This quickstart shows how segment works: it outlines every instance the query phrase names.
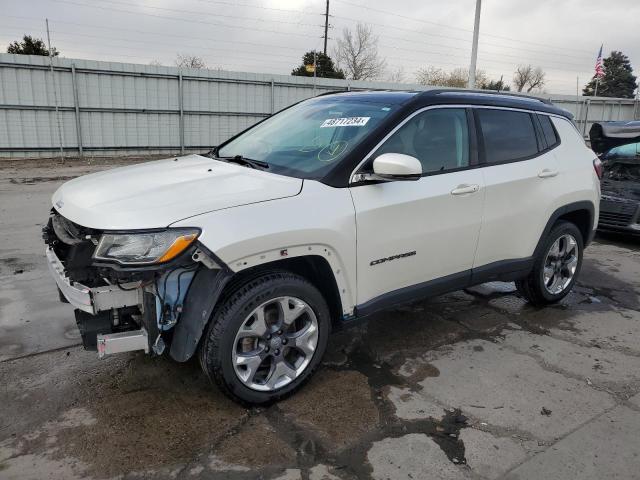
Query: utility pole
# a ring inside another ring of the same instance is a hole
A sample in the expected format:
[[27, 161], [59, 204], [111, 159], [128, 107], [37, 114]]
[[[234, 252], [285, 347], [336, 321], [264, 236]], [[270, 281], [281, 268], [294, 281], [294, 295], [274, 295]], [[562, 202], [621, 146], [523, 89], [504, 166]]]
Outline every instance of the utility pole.
[[471, 61], [469, 72], [469, 77], [468, 88], [472, 89], [476, 87], [476, 70], [477, 58], [478, 44], [479, 32], [480, 20], [481, 4], [481, 0], [476, 0], [475, 18], [474, 25], [473, 39]]
[[329, 0], [326, 0], [325, 22], [324, 31], [324, 48], [323, 52], [326, 57], [327, 54], [327, 41], [328, 37], [329, 15]]
[[316, 84], [317, 72], [317, 53], [315, 49], [313, 52], [314, 57], [313, 58], [313, 68], [314, 66], [313, 73], [313, 95], [315, 98], [316, 94]]
[[58, 104], [57, 89], [52, 58], [53, 58], [53, 54], [51, 45], [50, 38], [49, 24], [48, 19], [45, 19], [46, 23], [47, 40], [49, 52], [49, 60], [52, 83], [54, 98], [56, 121], [57, 125], [60, 155], [61, 162], [63, 165], [65, 161], [63, 145], [64, 144], [61, 123], [59, 108]]

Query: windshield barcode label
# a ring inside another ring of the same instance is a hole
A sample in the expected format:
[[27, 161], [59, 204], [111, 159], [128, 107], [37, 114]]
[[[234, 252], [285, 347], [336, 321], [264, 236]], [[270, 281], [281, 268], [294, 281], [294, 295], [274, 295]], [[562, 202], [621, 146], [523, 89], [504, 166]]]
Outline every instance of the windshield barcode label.
[[333, 118], [325, 120], [321, 125], [320, 128], [333, 127], [344, 127], [353, 126], [357, 127], [364, 126], [369, 121], [370, 117], [346, 117], [342, 118]]

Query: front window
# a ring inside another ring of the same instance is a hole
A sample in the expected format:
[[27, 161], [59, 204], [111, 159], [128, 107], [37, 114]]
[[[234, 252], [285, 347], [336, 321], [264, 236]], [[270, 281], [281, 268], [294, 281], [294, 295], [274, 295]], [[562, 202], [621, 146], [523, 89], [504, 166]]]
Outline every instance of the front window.
[[464, 168], [469, 166], [469, 135], [465, 108], [439, 108], [425, 111], [414, 116], [389, 137], [371, 158], [371, 162], [377, 157], [385, 153], [399, 153], [415, 157], [421, 162], [423, 173], [433, 173]]
[[330, 97], [322, 97], [300, 103], [270, 118], [224, 145], [217, 152], [217, 156], [224, 158], [241, 156], [247, 159], [268, 163], [270, 172], [302, 178], [322, 178], [391, 113], [396, 109], [399, 105], [357, 99]]

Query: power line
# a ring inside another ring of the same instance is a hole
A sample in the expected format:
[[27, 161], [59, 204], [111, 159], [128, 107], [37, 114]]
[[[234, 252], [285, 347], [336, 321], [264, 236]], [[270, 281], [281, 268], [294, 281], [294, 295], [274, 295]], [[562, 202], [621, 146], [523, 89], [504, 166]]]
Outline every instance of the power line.
[[[218, 24], [211, 22], [198, 21], [182, 18], [171, 17], [127, 10], [89, 5], [66, 0], [53, 0], [91, 8], [99, 8], [102, 10], [120, 11], [126, 13], [160, 18], [167, 21], [172, 20], [183, 21], [193, 23], [201, 23], [218, 25], [232, 29], [244, 28], [238, 25], [224, 24]], [[57, 20], [56, 22], [88, 28], [96, 28], [119, 31], [128, 31], [137, 35], [142, 34], [167, 37], [193, 39], [199, 41], [211, 41], [214, 39], [209, 38], [184, 36], [167, 33], [158, 33], [147, 31], [142, 31], [112, 27], [107, 27], [103, 25], [94, 25]], [[271, 61], [262, 61], [265, 56], [243, 57], [248, 60], [252, 60], [252, 64], [246, 64], [224, 63], [218, 59], [218, 63], [225, 65], [247, 66], [252, 69], [257, 68], [256, 64], [261, 63], [265, 64], [274, 63], [286, 64], [290, 65], [296, 62], [285, 54], [278, 55], [274, 55], [269, 52], [268, 57]], [[496, 59], [492, 61], [491, 57], [484, 52], [480, 52], [481, 63], [480, 67], [491, 66], [498, 71], [504, 71], [505, 67], [514, 68], [514, 62], [505, 61], [502, 57], [508, 57], [525, 60], [525, 58], [518, 56], [500, 53], [500, 59]], [[389, 48], [397, 50], [400, 52], [415, 52], [436, 56], [457, 57], [447, 52], [415, 49], [393, 45], [384, 45], [384, 48]], [[240, 44], [244, 44], [259, 47], [277, 48], [285, 50], [298, 51], [297, 47], [241, 41], [215, 40], [220, 43], [228, 43], [233, 45]], [[449, 65], [458, 67], [462, 65], [462, 61], [456, 63], [443, 61], [431, 61], [426, 58], [420, 63], [431, 65]], [[76, 35], [114, 40], [113, 37], [107, 37], [90, 34], [74, 33], [69, 33], [56, 29], [55, 33], [68, 36]], [[546, 65], [542, 65], [546, 70], [567, 72], [584, 74], [587, 70], [571, 70], [559, 68], [550, 68]], [[405, 60], [413, 65], [417, 60], [414, 55], [410, 58], [393, 56], [393, 60]], [[430, 45], [454, 49], [466, 52], [466, 48], [452, 46], [454, 45], [435, 44]], [[213, 51], [226, 52], [225, 50], [192, 46], [186, 46], [177, 48], [197, 48], [206, 51]], [[310, 35], [277, 31], [284, 35], [295, 35], [310, 38], [321, 38]], [[415, 43], [414, 41], [400, 37], [384, 36], [383, 39], [392, 38], [405, 42]], [[547, 63], [553, 63], [565, 66], [573, 65], [581, 69], [579, 64], [563, 62], [550, 62]], [[119, 56], [135, 58], [146, 58], [143, 56], [138, 56], [119, 54]], [[5, 15], [5, 17], [15, 18], [36, 19], [33, 17], [21, 17]], [[253, 54], [254, 52], [245, 51], [234, 49], [234, 52]], [[521, 48], [502, 45], [498, 46], [502, 48]], [[467, 59], [469, 56], [460, 54], [458, 57]], [[175, 47], [177, 45], [164, 43], [164, 45]], [[272, 32], [272, 30], [260, 29], [253, 30], [267, 31]], [[162, 44], [154, 40], [155, 41], [145, 43]], [[212, 1], [206, 3], [225, 3]], [[407, 29], [407, 30], [417, 34], [418, 32]], [[297, 25], [295, 22], [285, 22], [290, 23]], [[99, 44], [104, 46], [104, 41]], [[260, 61], [253, 60], [257, 57]], [[281, 62], [275, 59], [283, 59]], [[497, 64], [503, 65], [498, 68]], [[195, 14], [197, 12], [186, 12]], [[171, 9], [164, 9], [170, 12]], [[244, 18], [235, 16], [234, 18]], [[121, 47], [131, 49], [131, 47]], [[150, 57], [146, 57], [147, 62]], [[110, 55], [115, 54], [112, 51]]]
[[[110, 45], [115, 45], [119, 49], [148, 52], [148, 50], [136, 48], [131, 46], [130, 40], [124, 39], [116, 39], [107, 36], [74, 32], [66, 32], [55, 29], [52, 29], [51, 32], [59, 36], [76, 38], [76, 36], [111, 40]], [[271, 63], [278, 63], [278, 58], [287, 60], [280, 62], [290, 65], [293, 61], [290, 57], [282, 56], [276, 56], [272, 55], [265, 59], [265, 55], [253, 54], [256, 52], [234, 49], [233, 54], [234, 58], [244, 58], [250, 60], [256, 59], [265, 60]], [[192, 50], [199, 50], [209, 52], [228, 52], [228, 50], [211, 47], [207, 47], [188, 45], [179, 46], [179, 49], [184, 48]], [[134, 42], [163, 46], [171, 46], [175, 47], [175, 45], [169, 43], [159, 42], [153, 40], [142, 40], [138, 39]], [[83, 42], [84, 44], [91, 45], [105, 46], [105, 42], [96, 43], [88, 42]], [[116, 45], [117, 42], [127, 42], [126, 46]], [[251, 56], [238, 56], [237, 53], [247, 53]], [[16, 28], [2, 26], [10, 30], [22, 30]]]
[[[294, 47], [270, 44], [241, 41], [227, 41], [218, 39], [215, 41], [219, 43], [242, 44], [263, 47], [267, 46], [273, 48], [278, 48], [299, 51], [299, 49]], [[198, 40], [210, 41], [210, 38], [182, 36], [168, 33], [157, 34], [157, 33], [111, 27], [112, 30], [127, 31], [134, 33], [144, 33], [154, 35], [170, 36], [177, 38], [184, 38]], [[385, 45], [385, 48], [389, 48], [441, 56], [449, 56], [452, 54], [437, 51]], [[430, 43], [429, 46], [451, 49], [466, 52], [468, 52], [468, 48], [449, 45], [438, 43]], [[108, 27], [98, 25], [84, 24], [60, 20], [52, 20], [57, 23], [61, 23], [80, 26], [84, 26], [103, 29]], [[584, 65], [570, 62], [561, 62], [544, 59], [542, 63], [558, 64], [574, 66], [580, 68]], [[480, 52], [483, 55], [495, 53], [502, 57], [519, 58], [523, 57], [500, 52], [485, 52]], [[416, 41], [400, 37], [384, 35], [384, 39], [390, 39], [412, 43]], [[26, 17], [6, 15], [4, 16], [14, 18], [41, 20], [34, 17]], [[539, 57], [528, 56], [526, 60], [536, 60], [532, 63], [541, 63]], [[495, 59], [497, 57], [487, 57]], [[510, 62], [504, 62], [505, 64]]]
[[[111, 40], [115, 42], [119, 40], [129, 42], [127, 47], [118, 47], [131, 49], [130, 41], [155, 45], [164, 45], [170, 47], [176, 47], [176, 50], [185, 49], [198, 50], [208, 52], [218, 51], [224, 53], [228, 50], [212, 47], [205, 47], [198, 45], [177, 45], [160, 41], [154, 39], [148, 40], [131, 40], [119, 39], [108, 36], [76, 32], [66, 32], [55, 27], [56, 23], [53, 23], [54, 27], [53, 33], [71, 37], [75, 35], [85, 37]], [[392, 45], [385, 45], [385, 48], [394, 49], [402, 53], [409, 53], [413, 52], [450, 58], [461, 58], [460, 62], [450, 62], [435, 60], [426, 60], [422, 64], [438, 65], [459, 66], [468, 60], [467, 55], [453, 55], [438, 51], [400, 47]], [[514, 63], [503, 60], [499, 58], [491, 57], [481, 53], [480, 57], [484, 64], [497, 65], [495, 64], [507, 65], [511, 68], [515, 67]], [[82, 24], [62, 21], [58, 22], [89, 27], [95, 27], [104, 29], [129, 32], [138, 34], [143, 33], [154, 35], [165, 35], [148, 32], [142, 32], [128, 29]], [[295, 63], [295, 56], [290, 56], [269, 54], [269, 58], [287, 59], [287, 63]], [[558, 69], [544, 64], [545, 69], [565, 71], [572, 73], [582, 73], [587, 70], [576, 70]], [[397, 60], [403, 60], [416, 64], [416, 58], [400, 57], [394, 54], [393, 58]], [[254, 51], [241, 50], [234, 48], [234, 52], [241, 53], [254, 54]], [[233, 45], [239, 42], [231, 41], [216, 41], [216, 43], [225, 42]], [[252, 42], [243, 42], [252, 46], [265, 46]], [[299, 52], [297, 48], [277, 46], [283, 48]], [[19, 31], [23, 29], [6, 26], [5, 28]], [[264, 55], [253, 55], [253, 58], [264, 58]], [[179, 38], [194, 38], [172, 35]], [[195, 40], [209, 40], [201, 38], [195, 38]], [[574, 64], [580, 68], [581, 65]], [[104, 45], [103, 41], [100, 45]]]
[[[138, 34], [152, 35], [164, 37], [181, 38], [193, 40], [210, 42], [213, 38], [198, 37], [179, 35], [164, 32], [160, 33], [148, 31], [127, 29], [118, 27], [108, 27], [103, 25], [99, 25], [66, 21], [57, 19], [51, 19], [52, 24], [67, 24], [82, 27], [86, 27], [116, 31], [128, 32]], [[215, 39], [215, 43], [226, 43], [234, 45], [240, 44], [261, 47], [277, 48], [291, 50], [299, 52], [299, 48], [295, 47], [265, 43], [261, 43], [233, 40]], [[41, 18], [18, 16], [4, 15], [4, 17], [33, 20], [40, 22]]]
[[463, 31], [468, 33], [472, 33], [472, 31], [468, 29], [451, 25], [448, 25], [429, 21], [413, 17], [407, 16], [386, 10], [375, 8], [369, 5], [359, 4], [351, 2], [344, 0], [335, 0], [337, 2], [356, 7], [361, 9], [363, 8], [369, 11], [372, 11], [405, 19], [430, 25], [452, 29]]
[[[262, 17], [253, 17], [224, 14], [201, 11], [196, 11], [181, 9], [175, 9], [163, 7], [159, 7], [145, 4], [139, 4], [140, 7], [163, 11], [199, 15], [213, 16], [217, 18], [225, 18], [245, 20], [251, 20], [255, 21], [288, 24], [299, 26], [317, 27], [319, 24], [309, 24], [286, 20], [269, 19]], [[125, 2], [114, 0], [102, 0], [101, 3], [129, 6], [130, 2]]]
[[[505, 65], [511, 69], [515, 67], [514, 63], [501, 60], [493, 59], [482, 54], [481, 61], [483, 67], [489, 66], [503, 71]], [[416, 49], [409, 49], [390, 45], [385, 47], [395, 49], [401, 52], [415, 52], [451, 58], [456, 56], [441, 52]], [[421, 64], [425, 65], [448, 66], [461, 67], [468, 58], [467, 56], [459, 56], [461, 62], [450, 62], [438, 60], [426, 60]], [[118, 41], [110, 36], [103, 36], [99, 35], [75, 32], [66, 32], [57, 29], [53, 32], [60, 35], [69, 37], [80, 36]], [[290, 65], [295, 64], [295, 57], [272, 54], [268, 56], [273, 64]], [[227, 52], [223, 49], [209, 48], [200, 46], [186, 45], [180, 45], [177, 49], [185, 48], [199, 50], [207, 52]], [[234, 52], [250, 54], [243, 57], [248, 60], [263, 59], [265, 55], [253, 55], [254, 51], [239, 50], [234, 48]], [[140, 43], [146, 43], [154, 45], [165, 45], [171, 47], [177, 47], [172, 43], [159, 42], [154, 39], [152, 40], [134, 40]], [[127, 29], [99, 26], [99, 28], [110, 30], [125, 31], [135, 33], [147, 33], [153, 35], [165, 35], [148, 32], [140, 32]], [[545, 66], [546, 70], [557, 71], [563, 71], [582, 74], [587, 70], [568, 70]], [[410, 58], [393, 55], [392, 60], [402, 60], [415, 64], [416, 60], [415, 56]], [[141, 50], [131, 46], [128, 40], [121, 40], [129, 43], [124, 47], [120, 46], [117, 48], [127, 50], [138, 51]], [[84, 24], [79, 24], [72, 22], [59, 22], [88, 27], [92, 27], [92, 25]], [[22, 30], [18, 28], [8, 27], [9, 29]], [[133, 58], [146, 58], [142, 56], [136, 56]], [[221, 63], [219, 58], [216, 57], [217, 63]], [[259, 44], [252, 44], [252, 46], [259, 46]], [[105, 45], [102, 41], [99, 46]], [[250, 65], [251, 68], [255, 68], [255, 65]], [[275, 59], [283, 59], [281, 62]], [[91, 42], [84, 43], [91, 45]], [[148, 53], [148, 49], [143, 51]], [[233, 44], [236, 42], [227, 42]], [[146, 57], [148, 61], [150, 57]]]
[[[68, 0], [51, 0], [55, 2], [65, 3], [83, 7], [103, 10], [108, 11], [114, 11], [121, 12], [138, 16], [142, 15], [150, 17], [159, 18], [168, 21], [178, 21], [192, 24], [195, 23], [230, 28], [242, 28], [242, 27], [221, 23], [193, 19], [189, 19], [172, 16], [170, 17], [148, 13], [138, 12], [116, 8], [112, 8], [95, 5], [89, 5]], [[291, 35], [303, 37], [313, 37], [307, 34], [304, 34], [292, 32], [284, 32], [276, 30], [272, 30], [255, 27], [252, 27], [252, 31], [258, 31], [278, 34], [283, 35]]]
[[[395, 12], [371, 7], [372, 6], [350, 2], [346, 0], [334, 0], [340, 3], [360, 8], [364, 8], [368, 11], [372, 11], [405, 19], [425, 24], [437, 26], [443, 28], [453, 29], [467, 32], [472, 34], [472, 30], [460, 27], [433, 22], [417, 18], [399, 14]], [[527, 41], [510, 37], [490, 34], [483, 34], [486, 36], [513, 41], [516, 42], [541, 46], [555, 49], [559, 47], [553, 45]], [[583, 53], [591, 53], [585, 50], [563, 47], [566, 50], [571, 50]]]
[[[388, 25], [366, 21], [367, 24], [411, 33], [417, 35], [439, 38], [449, 40], [454, 40], [467, 43], [471, 43], [470, 39], [455, 37], [449, 35], [430, 33], [414, 29], [392, 25]], [[523, 47], [486, 42], [482, 37], [479, 42], [485, 46], [492, 46], [520, 51], [525, 51], [544, 54], [542, 55], [552, 55], [555, 57], [562, 57], [575, 58], [576, 54], [565, 54], [556, 52], [550, 52], [537, 49], [532, 49]], [[456, 47], [451, 45], [430, 43], [430, 45], [445, 48], [469, 51], [469, 47]], [[332, 17], [356, 23], [361, 22], [363, 20], [341, 15], [331, 15]], [[412, 43], [416, 43], [415, 39], [385, 35], [386, 38], [391, 38], [400, 41]], [[588, 55], [590, 60], [592, 55]]]
[[195, 0], [203, 3], [227, 5], [235, 7], [244, 7], [275, 11], [291, 13], [291, 12], [296, 13], [303, 15], [313, 15], [311, 16], [325, 15], [320, 12], [309, 12], [301, 10], [275, 7], [268, 7], [260, 5], [242, 3], [236, 2], [232, 2], [217, 0]]

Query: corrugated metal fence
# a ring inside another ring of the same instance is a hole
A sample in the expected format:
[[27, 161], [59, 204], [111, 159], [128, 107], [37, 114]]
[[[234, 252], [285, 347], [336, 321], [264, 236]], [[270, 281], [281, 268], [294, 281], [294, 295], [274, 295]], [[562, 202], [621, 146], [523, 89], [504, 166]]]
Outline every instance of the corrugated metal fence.
[[[374, 89], [422, 89], [426, 87], [415, 85], [321, 79], [289, 76], [190, 69], [57, 58], [53, 59], [54, 73], [52, 78], [47, 57], [0, 54], [0, 157], [50, 157], [58, 155], [60, 138], [66, 155], [115, 155], [173, 153], [202, 150], [217, 144], [272, 113], [293, 103], [327, 91]], [[591, 121], [632, 119], [638, 115], [638, 107], [633, 100], [550, 95], [550, 100], [575, 114], [579, 128], [587, 133]]]

